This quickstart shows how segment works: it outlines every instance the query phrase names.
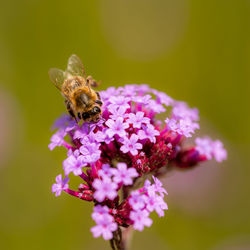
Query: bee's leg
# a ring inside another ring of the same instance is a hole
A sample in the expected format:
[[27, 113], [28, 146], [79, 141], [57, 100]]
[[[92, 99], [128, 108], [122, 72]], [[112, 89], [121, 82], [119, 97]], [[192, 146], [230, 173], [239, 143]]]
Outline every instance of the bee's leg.
[[99, 82], [98, 82], [91, 77], [93, 76], [88, 76], [87, 79], [87, 83], [92, 87], [98, 87], [99, 86]]
[[78, 112], [77, 114], [79, 119], [81, 120], [81, 118], [82, 118], [80, 113]]
[[76, 123], [78, 123], [78, 122], [72, 110], [69, 110], [69, 114], [74, 118]]
[[95, 92], [99, 100], [101, 100], [101, 98], [99, 92], [95, 91], [97, 92]]
[[70, 114], [73, 119], [75, 119], [75, 120], [77, 124], [77, 120], [75, 115], [71, 107], [70, 102], [66, 100], [65, 102], [68, 113]]
[[99, 100], [96, 100], [95, 103], [100, 104], [98, 105], [102, 106], [103, 102]]
[[96, 93], [98, 100], [95, 101], [95, 103], [99, 104], [101, 107], [103, 103], [101, 100], [101, 98], [99, 92], [96, 91], [95, 93]]

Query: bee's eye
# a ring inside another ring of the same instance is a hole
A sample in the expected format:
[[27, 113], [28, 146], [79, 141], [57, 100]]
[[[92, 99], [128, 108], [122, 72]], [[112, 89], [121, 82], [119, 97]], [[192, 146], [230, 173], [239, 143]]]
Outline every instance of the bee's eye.
[[91, 112], [94, 114], [97, 114], [101, 112], [101, 109], [97, 106], [95, 106], [92, 110]]
[[86, 112], [82, 113], [82, 119], [85, 120], [89, 118], [90, 118], [90, 114]]

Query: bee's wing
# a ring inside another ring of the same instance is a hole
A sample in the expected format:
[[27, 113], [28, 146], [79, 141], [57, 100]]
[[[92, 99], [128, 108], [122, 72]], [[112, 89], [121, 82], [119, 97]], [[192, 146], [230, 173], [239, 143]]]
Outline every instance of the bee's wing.
[[49, 71], [49, 77], [53, 84], [54, 84], [60, 91], [63, 83], [64, 83], [65, 79], [65, 75], [64, 71], [61, 70], [56, 68], [51, 68]]
[[84, 67], [80, 58], [77, 56], [73, 54], [74, 55], [71, 55], [68, 61], [67, 70], [66, 68], [66, 73], [68, 73], [73, 76], [83, 76], [83, 77], [85, 76], [85, 72]]

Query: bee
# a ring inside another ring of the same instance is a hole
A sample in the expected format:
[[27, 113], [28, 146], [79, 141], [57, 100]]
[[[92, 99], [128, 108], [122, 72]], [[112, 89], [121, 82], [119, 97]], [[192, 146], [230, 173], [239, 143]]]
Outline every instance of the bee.
[[71, 55], [68, 61], [67, 68], [65, 71], [55, 68], [51, 68], [49, 71], [49, 75], [50, 79], [55, 86], [60, 90], [62, 94], [65, 99], [65, 103], [68, 113], [77, 121], [77, 117], [85, 122], [98, 122], [101, 118], [102, 111], [101, 107], [103, 103], [102, 102], [99, 93], [93, 90], [92, 87], [97, 87], [98, 83], [90, 76], [86, 77], [86, 75], [83, 64], [79, 57], [75, 55]]

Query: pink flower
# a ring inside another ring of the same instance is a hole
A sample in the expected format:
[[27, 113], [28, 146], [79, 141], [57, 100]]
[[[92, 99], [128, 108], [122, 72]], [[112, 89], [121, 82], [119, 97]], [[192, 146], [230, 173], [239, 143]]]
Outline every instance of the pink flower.
[[148, 105], [151, 99], [151, 96], [149, 95], [145, 95], [143, 96], [135, 96], [133, 97], [133, 101], [137, 103], [141, 103], [146, 105], [147, 103]]
[[158, 103], [154, 100], [150, 100], [148, 104], [147, 105], [148, 109], [149, 108], [156, 113], [161, 113], [166, 111], [166, 110], [162, 104]]
[[110, 87], [108, 88], [104, 91], [100, 91], [101, 98], [107, 100], [105, 99], [110, 99], [111, 96], [115, 96], [120, 94], [120, 90], [115, 88], [116, 87]]
[[99, 131], [95, 133], [95, 140], [98, 142], [106, 142], [104, 143], [108, 144], [115, 139], [112, 137], [110, 138], [106, 132], [106, 131], [109, 129], [105, 128], [101, 131]]
[[83, 159], [86, 163], [91, 163], [95, 162], [100, 158], [101, 152], [99, 149], [99, 147], [100, 145], [96, 143], [88, 143], [88, 144], [81, 146], [79, 150], [81, 152]]
[[63, 130], [58, 130], [51, 138], [51, 142], [48, 147], [49, 147], [50, 150], [52, 150], [57, 146], [62, 146], [64, 142], [64, 138], [66, 134], [67, 133]]
[[118, 135], [121, 137], [124, 137], [126, 134], [125, 128], [126, 130], [129, 126], [128, 124], [123, 122], [123, 118], [122, 117], [118, 117], [116, 121], [109, 119], [106, 123], [106, 124], [109, 128], [106, 132], [106, 133], [110, 138], [117, 134]]
[[68, 158], [67, 159], [63, 161], [63, 166], [65, 173], [65, 175], [67, 175], [71, 172], [73, 172], [73, 174], [77, 176], [82, 174], [82, 167], [85, 167], [87, 165], [84, 161], [82, 156], [80, 155], [79, 150], [75, 150], [74, 153], [70, 154]]
[[93, 237], [97, 238], [98, 237], [103, 236], [104, 240], [109, 240], [113, 238], [113, 234], [112, 232], [116, 231], [118, 227], [114, 220], [112, 216], [108, 214], [104, 214], [103, 216], [99, 217], [96, 221], [97, 225], [91, 228], [91, 231], [93, 235]]
[[131, 211], [130, 216], [129, 216], [131, 220], [132, 220], [134, 224], [133, 223], [133, 228], [139, 231], [142, 231], [144, 228], [144, 226], [150, 227], [151, 226], [153, 221], [149, 217], [148, 218], [149, 214], [146, 210], [139, 210], [135, 211]]
[[158, 91], [156, 90], [152, 90], [152, 91], [156, 96], [160, 103], [164, 104], [164, 105], [168, 106], [172, 105], [174, 101], [173, 100], [173, 99], [163, 92]]
[[156, 211], [159, 217], [165, 216], [164, 215], [164, 210], [167, 210], [168, 208], [167, 204], [165, 202], [161, 196], [157, 195], [153, 196], [147, 196], [146, 201], [145, 199], [146, 208], [149, 212]]
[[60, 129], [65, 130], [63, 131], [67, 132], [71, 131], [76, 128], [77, 124], [76, 124], [75, 120], [74, 120], [68, 115], [63, 115], [57, 119], [54, 123], [52, 127], [53, 130], [57, 128]]
[[213, 156], [217, 162], [220, 162], [226, 159], [227, 157], [227, 152], [224, 148], [222, 142], [218, 140], [214, 141], [213, 141], [208, 137], [204, 137], [206, 138], [196, 138], [195, 142], [196, 144], [196, 149], [201, 155], [205, 155], [209, 161]]
[[158, 192], [159, 193], [161, 197], [163, 197], [165, 193], [166, 195], [168, 194], [165, 188], [163, 188], [163, 185], [159, 179], [153, 176], [152, 177], [155, 183], [154, 184], [153, 183], [151, 187], [153, 188], [154, 192]]
[[68, 189], [69, 185], [67, 184], [69, 180], [68, 176], [67, 178], [66, 176], [65, 179], [63, 179], [61, 174], [57, 176], [56, 179], [56, 184], [53, 184], [52, 187], [52, 193], [55, 193], [55, 196], [58, 196], [62, 194], [60, 193], [64, 190]]
[[136, 134], [132, 134], [130, 138], [126, 138], [126, 136], [123, 141], [122, 140], [123, 146], [122, 145], [120, 149], [123, 153], [127, 153], [129, 152], [133, 155], [137, 155], [138, 153], [138, 149], [142, 149], [142, 144], [138, 143], [137, 142], [139, 138]]
[[187, 104], [184, 102], [179, 101], [175, 101], [174, 106], [172, 112], [173, 115], [175, 119], [179, 120], [182, 119], [190, 119], [192, 121], [198, 121], [199, 119], [199, 113], [198, 109], [194, 108], [189, 108]]
[[97, 179], [94, 180], [92, 185], [96, 190], [94, 194], [94, 198], [98, 201], [100, 202], [104, 201], [105, 198], [112, 200], [117, 196], [117, 190], [116, 192], [117, 187], [118, 187], [116, 183], [112, 182], [110, 178], [104, 178], [103, 180]]
[[213, 155], [216, 161], [219, 162], [220, 162], [227, 159], [227, 152], [224, 148], [222, 142], [218, 140], [217, 140], [213, 142]]
[[135, 168], [127, 168], [127, 165], [124, 163], [118, 163], [116, 168], [113, 169], [113, 173], [114, 177], [113, 178], [114, 182], [119, 183], [123, 183], [125, 185], [131, 185], [133, 182], [133, 178], [137, 177], [138, 175], [138, 174]]
[[147, 126], [143, 126], [143, 129], [138, 131], [138, 135], [139, 139], [143, 140], [144, 139], [148, 139], [153, 143], [157, 142], [156, 141], [156, 136], [158, 136], [160, 134], [159, 131], [156, 130], [153, 125], [149, 124]]
[[163, 197], [160, 196], [156, 196], [155, 202], [154, 206], [155, 204], [154, 210], [155, 210], [159, 217], [163, 217], [164, 215], [164, 210], [167, 210], [168, 208], [167, 204], [166, 203], [163, 198]]
[[137, 112], [136, 114], [130, 113], [128, 116], [128, 118], [126, 122], [133, 125], [134, 128], [141, 128], [141, 126], [144, 122], [144, 124], [148, 124], [150, 123], [150, 119], [148, 117], [144, 117], [144, 112]]
[[193, 132], [194, 134], [195, 129], [197, 129], [199, 128], [199, 124], [195, 122], [192, 122], [189, 118], [185, 119], [175, 120], [177, 119], [171, 119], [167, 118], [165, 121], [167, 125], [168, 128], [173, 131], [181, 135], [183, 135], [188, 138], [188, 137], [192, 137]]
[[100, 221], [103, 217], [104, 215], [108, 215], [109, 213], [109, 208], [106, 206], [96, 205], [94, 208], [94, 210], [91, 216], [92, 216], [92, 219], [96, 222]]
[[213, 149], [212, 144], [212, 140], [209, 138], [208, 137], [202, 138], [197, 137], [195, 140], [196, 145], [196, 149], [201, 155], [205, 155], [206, 156], [208, 160], [212, 159], [212, 155]]
[[113, 168], [111, 168], [109, 164], [103, 164], [102, 167], [103, 168], [98, 171], [98, 175], [104, 179], [105, 178], [111, 178], [113, 174]]
[[111, 106], [109, 109], [109, 112], [113, 114], [109, 116], [111, 117], [110, 118], [114, 119], [112, 120], [116, 120], [120, 117], [124, 117], [125, 115], [126, 109], [127, 108], [123, 106], [119, 107], [115, 106]]
[[129, 198], [129, 203], [134, 210], [140, 210], [144, 208], [145, 206], [145, 201], [146, 197], [143, 193], [142, 195], [138, 190], [131, 192], [131, 194]]
[[110, 103], [109, 108], [112, 107], [112, 108], [115, 107], [120, 107], [122, 106], [126, 108], [124, 109], [128, 109], [131, 106], [127, 103], [131, 100], [129, 97], [119, 96], [111, 96], [109, 100], [109, 101], [111, 104]]
[[[72, 172], [79, 178], [80, 183], [77, 192], [68, 188], [68, 176], [63, 180], [61, 175], [56, 177], [57, 183], [53, 184], [52, 191], [57, 197], [63, 191], [82, 200], [95, 203], [92, 217], [96, 224], [91, 230], [94, 237], [102, 236], [106, 240], [113, 239], [113, 234], [117, 236], [112, 240], [119, 249], [118, 243], [120, 228], [132, 226], [137, 230], [142, 231], [145, 226], [149, 227], [153, 223], [148, 214], [155, 211], [161, 218], [168, 207], [163, 197], [168, 194], [160, 180], [153, 176], [153, 174], [162, 175], [170, 168], [191, 168], [206, 160], [213, 158], [219, 162], [227, 158], [227, 153], [220, 141], [213, 141], [208, 138], [199, 138], [195, 140], [196, 145], [191, 145], [187, 141], [187, 137], [191, 137], [199, 127], [199, 117], [197, 108], [191, 108], [185, 103], [174, 100], [164, 93], [153, 89], [146, 85], [138, 85], [135, 84], [117, 88], [112, 87], [100, 92], [102, 107], [101, 119], [97, 122], [81, 122], [77, 123], [69, 116], [64, 116], [57, 121], [55, 125], [58, 129], [52, 137], [49, 146], [51, 150], [57, 146], [64, 146], [67, 150], [67, 157], [63, 162], [63, 166], [66, 176]], [[158, 114], [166, 111], [166, 107], [168, 112], [165, 126]], [[154, 182], [152, 183], [148, 180], [142, 183], [148, 176], [152, 176]]]

